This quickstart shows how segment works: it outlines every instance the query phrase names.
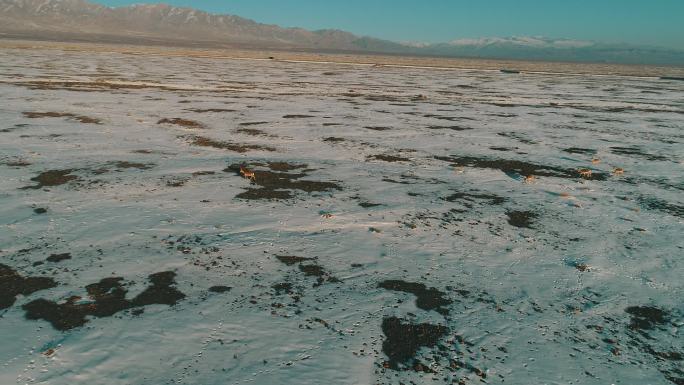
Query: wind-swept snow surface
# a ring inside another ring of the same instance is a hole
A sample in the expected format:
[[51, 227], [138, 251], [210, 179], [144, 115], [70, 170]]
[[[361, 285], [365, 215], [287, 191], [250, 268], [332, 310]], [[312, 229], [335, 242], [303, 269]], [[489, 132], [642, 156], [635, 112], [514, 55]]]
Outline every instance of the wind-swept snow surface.
[[219, 60], [33, 50], [3, 50], [0, 55], [0, 384], [482, 384], [682, 384], [684, 253], [684, 82], [643, 78], [545, 75], [236, 60]]

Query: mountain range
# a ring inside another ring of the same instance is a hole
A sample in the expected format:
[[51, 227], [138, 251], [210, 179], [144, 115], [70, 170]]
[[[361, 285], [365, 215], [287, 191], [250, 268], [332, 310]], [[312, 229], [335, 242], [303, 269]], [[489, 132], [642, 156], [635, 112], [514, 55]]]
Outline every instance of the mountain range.
[[190, 8], [176, 7], [163, 4], [142, 4], [112, 8], [81, 0], [0, 0], [0, 37], [46, 40], [125, 43], [132, 44], [156, 44], [223, 48], [234, 47], [269, 49], [398, 54], [455, 57], [590, 62], [602, 62], [636, 64], [684, 65], [684, 52], [670, 49], [622, 44], [609, 44], [587, 41], [530, 37], [462, 39], [436, 44], [402, 43], [362, 36], [339, 30], [331, 29], [311, 31], [300, 28], [287, 28], [260, 23], [234, 15], [217, 15]]

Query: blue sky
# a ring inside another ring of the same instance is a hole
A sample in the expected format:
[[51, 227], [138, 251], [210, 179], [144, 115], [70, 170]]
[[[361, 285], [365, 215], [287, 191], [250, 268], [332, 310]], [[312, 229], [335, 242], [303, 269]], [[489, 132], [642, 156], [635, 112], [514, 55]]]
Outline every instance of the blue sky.
[[141, 0], [94, 0], [99, 3], [111, 6], [159, 2], [202, 9], [214, 13], [230, 13], [267, 23], [289, 27], [296, 26], [311, 29], [337, 28], [360, 34], [399, 41], [442, 42], [458, 38], [524, 36], [540, 36], [654, 45], [684, 49], [684, 0], [413, 0], [169, 0], [165, 1]]

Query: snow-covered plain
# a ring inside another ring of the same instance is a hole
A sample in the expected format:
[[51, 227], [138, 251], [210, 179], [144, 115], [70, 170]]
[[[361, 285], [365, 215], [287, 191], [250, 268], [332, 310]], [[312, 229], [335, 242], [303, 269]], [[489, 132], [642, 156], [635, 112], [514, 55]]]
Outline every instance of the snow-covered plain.
[[[0, 384], [480, 384], [682, 384], [684, 344], [684, 83], [651, 78], [509, 74], [490, 71], [440, 70], [246, 60], [226, 60], [98, 53], [6, 49], [0, 57]], [[255, 182], [239, 175], [239, 164], [255, 172]]]

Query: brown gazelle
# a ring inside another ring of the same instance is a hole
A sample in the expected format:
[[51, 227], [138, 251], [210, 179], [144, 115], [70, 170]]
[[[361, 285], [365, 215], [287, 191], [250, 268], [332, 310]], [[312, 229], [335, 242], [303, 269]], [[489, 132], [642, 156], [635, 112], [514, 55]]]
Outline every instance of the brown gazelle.
[[256, 179], [255, 172], [248, 169], [243, 165], [241, 165], [240, 168], [240, 174], [245, 178], [249, 179], [254, 182], [256, 182]]
[[579, 169], [578, 172], [580, 177], [585, 178], [591, 178], [593, 174], [591, 169]]

